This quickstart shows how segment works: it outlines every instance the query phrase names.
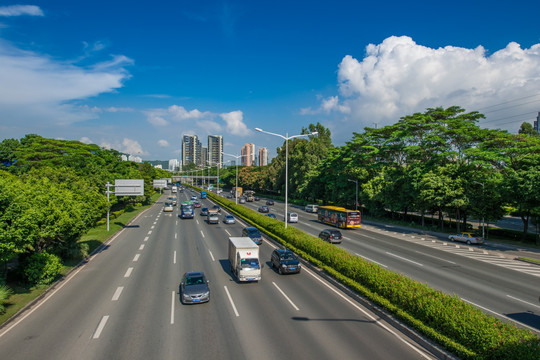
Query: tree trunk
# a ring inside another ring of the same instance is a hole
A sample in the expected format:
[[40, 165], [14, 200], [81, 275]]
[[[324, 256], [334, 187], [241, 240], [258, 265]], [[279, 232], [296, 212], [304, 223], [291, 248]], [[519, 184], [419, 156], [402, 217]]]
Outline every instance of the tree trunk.
[[443, 214], [441, 209], [439, 209], [439, 219], [440, 229], [443, 230], [444, 228], [444, 219]]
[[529, 211], [525, 214], [520, 214], [520, 216], [523, 222], [524, 226], [522, 236], [522, 241], [525, 241], [527, 236], [528, 230], [529, 219], [530, 215], [530, 211]]
[[421, 211], [421, 225], [423, 229], [425, 224], [425, 222], [424, 224], [425, 218], [425, 211], [423, 208]]
[[460, 217], [459, 208], [456, 208], [456, 231], [459, 235], [460, 231], [461, 233], [460, 228]]

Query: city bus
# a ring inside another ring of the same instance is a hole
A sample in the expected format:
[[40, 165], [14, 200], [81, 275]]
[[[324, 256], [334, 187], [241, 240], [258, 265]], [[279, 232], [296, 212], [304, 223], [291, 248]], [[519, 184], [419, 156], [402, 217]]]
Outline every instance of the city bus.
[[194, 218], [194, 210], [193, 203], [190, 201], [186, 201], [181, 203], [181, 212], [180, 217], [184, 219], [187, 218]]
[[317, 211], [318, 215], [318, 220], [319, 222], [327, 224], [341, 228], [357, 228], [361, 227], [361, 215], [360, 211], [350, 210], [346, 209], [342, 207], [330, 206], [320, 206]]

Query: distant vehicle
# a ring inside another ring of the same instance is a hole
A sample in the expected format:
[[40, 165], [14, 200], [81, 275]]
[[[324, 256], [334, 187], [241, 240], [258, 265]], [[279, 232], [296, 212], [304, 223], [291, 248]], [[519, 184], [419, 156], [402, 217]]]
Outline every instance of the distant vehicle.
[[191, 201], [193, 201], [197, 200], [197, 197], [194, 195], [191, 196]]
[[193, 218], [194, 216], [194, 208], [192, 203], [188, 201], [181, 203], [180, 216], [180, 217], [184, 219], [189, 218]]
[[203, 190], [203, 191], [200, 192], [200, 198], [202, 199], [206, 199], [207, 197], [207, 192]]
[[176, 193], [177, 191], [177, 186], [172, 186], [172, 190], [171, 188], [172, 193]]
[[305, 211], [308, 212], [313, 213], [317, 213], [318, 209], [318, 205], [310, 204], [311, 205], [306, 205], [305, 207]]
[[245, 227], [242, 231], [242, 236], [245, 237], [249, 237], [255, 244], [260, 245], [262, 244], [262, 236], [258, 228], [254, 227]]
[[262, 205], [264, 206], [260, 206], [258, 209], [258, 212], [263, 213], [269, 213], [269, 209], [268, 206]]
[[168, 199], [168, 201], [172, 203], [173, 206], [176, 206], [177, 204], [177, 200], [176, 196], [169, 196]]
[[183, 275], [180, 285], [181, 302], [184, 304], [191, 304], [207, 302], [210, 300], [210, 293], [209, 282], [206, 278], [203, 272], [188, 272]]
[[208, 224], [218, 224], [219, 222], [219, 218], [218, 213], [216, 209], [212, 209], [208, 210], [208, 219], [207, 217]]
[[266, 203], [266, 205], [270, 206], [274, 205], [274, 201], [272, 200], [267, 200]]
[[470, 232], [462, 232], [462, 233], [448, 236], [450, 241], [454, 241], [463, 242], [469, 245], [472, 244], [481, 244], [485, 241], [482, 237]]
[[253, 202], [254, 200], [254, 193], [256, 193], [252, 190], [246, 190], [244, 193], [247, 202]]
[[243, 188], [241, 187], [235, 188], [237, 187], [233, 187], [231, 191], [231, 195], [233, 195], [233, 197], [241, 197], [243, 193]]
[[194, 201], [193, 204], [194, 207], [197, 208], [201, 208], [201, 206], [202, 206], [200, 202], [196, 201]]
[[225, 216], [223, 222], [226, 224], [233, 224], [235, 223], [235, 219], [233, 215], [229, 214], [228, 214], [226, 215]]
[[203, 216], [208, 216], [208, 213], [209, 209], [207, 208], [201, 208], [200, 215]]
[[244, 204], [246, 203], [246, 198], [245, 197], [241, 197], [239, 200], [239, 203]]
[[270, 259], [272, 267], [278, 270], [279, 274], [292, 273], [299, 273], [301, 270], [301, 266], [300, 262], [295, 254], [291, 250], [285, 249], [276, 249], [272, 253]]
[[277, 219], [276, 215], [272, 213], [269, 213], [265, 215], [273, 219]]
[[294, 212], [288, 212], [287, 215], [287, 222], [292, 223], [298, 223], [298, 214]]
[[343, 237], [340, 231], [335, 229], [323, 229], [319, 234], [319, 238], [320, 238], [325, 241], [332, 243], [341, 243], [343, 238]]
[[227, 196], [227, 199], [232, 199], [233, 197], [233, 195], [231, 194], [227, 194], [226, 198]]
[[342, 207], [328, 206], [322, 206], [318, 208], [318, 221], [322, 223], [335, 226], [341, 228], [356, 228], [361, 227], [361, 215], [359, 211], [351, 210], [346, 209]]
[[174, 209], [172, 203], [170, 202], [166, 202], [163, 209], [163, 212], [173, 212]]
[[259, 201], [260, 199], [260, 197], [255, 195], [254, 197], [254, 201]]
[[213, 206], [213, 210], [214, 209], [219, 213], [221, 213], [221, 208], [220, 206], [216, 204], [216, 205]]
[[237, 277], [238, 281], [257, 281], [261, 280], [261, 265], [259, 259], [259, 247], [248, 237], [229, 237], [229, 244], [228, 255], [231, 272]]

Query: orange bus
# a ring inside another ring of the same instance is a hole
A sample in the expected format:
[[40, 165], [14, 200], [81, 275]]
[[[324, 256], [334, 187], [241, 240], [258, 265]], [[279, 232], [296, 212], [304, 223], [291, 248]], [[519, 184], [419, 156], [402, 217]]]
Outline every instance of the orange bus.
[[335, 226], [341, 228], [357, 228], [361, 227], [361, 215], [360, 211], [350, 210], [346, 209], [342, 207], [330, 206], [320, 206], [318, 209], [318, 220], [319, 222]]

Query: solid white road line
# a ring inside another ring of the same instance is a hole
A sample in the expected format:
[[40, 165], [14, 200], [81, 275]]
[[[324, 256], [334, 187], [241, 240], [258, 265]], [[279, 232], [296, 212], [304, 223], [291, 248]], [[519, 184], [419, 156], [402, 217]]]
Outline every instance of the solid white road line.
[[112, 301], [117, 301], [119, 298], [123, 290], [123, 287], [118, 287], [115, 292], [111, 300]]
[[174, 316], [175, 298], [175, 291], [172, 291], [171, 311], [171, 316], [170, 321], [171, 325], [174, 324]]
[[239, 317], [239, 314], [234, 303], [230, 294], [228, 290], [227, 286], [224, 286], [224, 288], [227, 294], [229, 300], [234, 311], [236, 316]]
[[385, 268], [387, 268], [387, 266], [383, 264], [366, 257], [361, 255], [357, 253], [354, 254], [361, 257], [364, 259], [377, 264]]
[[131, 268], [128, 268], [124, 276], [126, 278], [130, 277], [131, 274], [133, 270], [133, 267], [129, 267]]
[[108, 315], [104, 315], [106, 316], [103, 316], [96, 330], [93, 335], [93, 339], [98, 339], [104, 327], [108, 320], [109, 316]]
[[416, 252], [421, 254], [425, 256], [431, 257], [441, 261], [447, 262], [452, 264], [456, 264], [456, 263], [442, 258], [426, 254], [420, 251], [416, 251]]
[[507, 297], [508, 297], [515, 300], [519, 301], [534, 307], [540, 308], [540, 306], [536, 304], [528, 302], [512, 296], [511, 295], [507, 295]]
[[294, 309], [298, 311], [299, 309], [290, 299], [278, 286], [275, 282], [272, 282], [272, 283], [285, 298], [293, 307]]

